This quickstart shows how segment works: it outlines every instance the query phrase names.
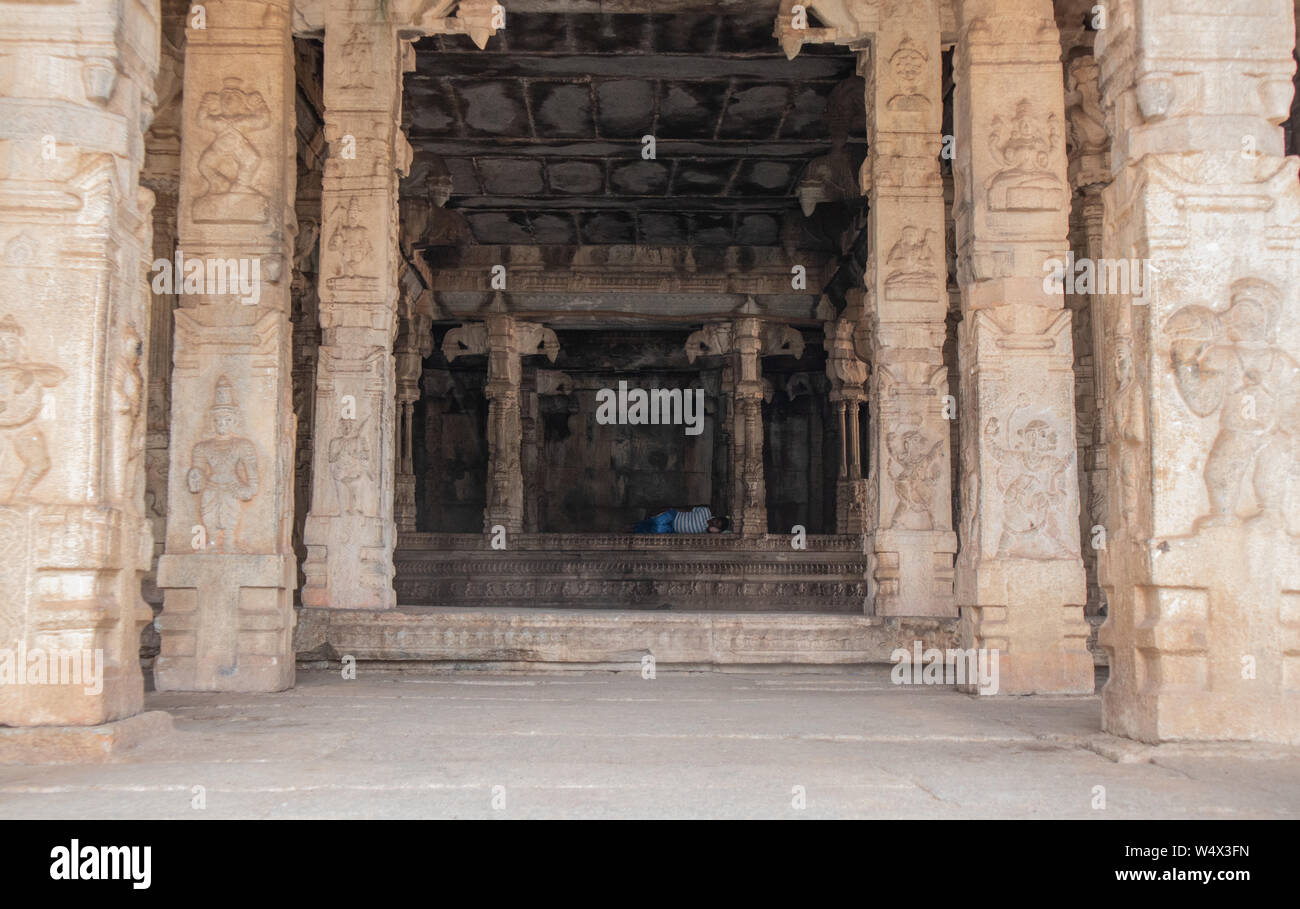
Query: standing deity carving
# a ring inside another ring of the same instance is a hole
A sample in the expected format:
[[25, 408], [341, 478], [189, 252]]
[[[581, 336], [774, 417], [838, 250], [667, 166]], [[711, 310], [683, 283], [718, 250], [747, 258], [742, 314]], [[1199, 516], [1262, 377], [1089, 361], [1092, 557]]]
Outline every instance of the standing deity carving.
[[186, 480], [188, 490], [199, 497], [199, 513], [206, 534], [208, 548], [217, 552], [239, 552], [238, 529], [244, 505], [259, 493], [259, 470], [257, 449], [252, 441], [236, 435], [240, 413], [231, 383], [224, 375], [217, 380], [210, 412], [214, 435], [195, 444]]

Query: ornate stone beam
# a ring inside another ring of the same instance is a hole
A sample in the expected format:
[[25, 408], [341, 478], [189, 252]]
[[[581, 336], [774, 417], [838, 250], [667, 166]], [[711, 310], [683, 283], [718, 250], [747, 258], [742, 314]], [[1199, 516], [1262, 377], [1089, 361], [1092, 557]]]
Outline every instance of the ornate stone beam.
[[[775, 23], [774, 34], [789, 59], [793, 60], [804, 44], [831, 43], [859, 47], [869, 44], [881, 30], [896, 27], [916, 14], [918, 5], [908, 0], [782, 0]], [[956, 0], [935, 0], [939, 28], [945, 44], [951, 43], [956, 33]], [[821, 22], [823, 27], [815, 27], [816, 20]], [[923, 18], [928, 14], [922, 9]]]
[[254, 6], [229, 0], [206, 3], [206, 28], [188, 28], [184, 76], [178, 245], [186, 260], [214, 273], [209, 263], [234, 262], [253, 276], [254, 293], [204, 283], [197, 294], [187, 287], [176, 310], [166, 551], [159, 564], [159, 586], [165, 589], [161, 653], [154, 673], [159, 690], [280, 690], [294, 684], [292, 592], [297, 578], [291, 540], [294, 420], [292, 402], [289, 263], [296, 229], [292, 216], [295, 188], [293, 53], [288, 0], [274, 0]]

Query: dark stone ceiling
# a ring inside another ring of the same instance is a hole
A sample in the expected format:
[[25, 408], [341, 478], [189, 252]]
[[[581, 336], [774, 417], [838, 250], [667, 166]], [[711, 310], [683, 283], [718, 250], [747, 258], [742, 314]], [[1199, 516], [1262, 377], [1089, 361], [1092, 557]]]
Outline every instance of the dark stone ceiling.
[[[783, 246], [782, 219], [794, 218], [784, 243], [802, 248], [832, 248], [829, 238], [804, 224], [793, 192], [807, 163], [832, 148], [825, 116], [828, 97], [838, 83], [854, 76], [855, 57], [843, 47], [809, 46], [793, 61], [787, 61], [772, 34], [776, 0], [756, 0], [742, 13], [681, 13], [669, 15], [509, 13], [506, 26], [481, 52], [464, 36], [436, 36], [417, 43], [417, 70], [406, 75], [405, 126], [416, 157], [404, 191], [426, 179], [432, 160], [442, 158], [454, 184], [448, 207], [466, 217], [475, 243], [563, 245], [598, 244]], [[849, 145], [856, 163], [866, 154], [862, 117], [855, 117]], [[656, 136], [656, 160], [642, 159], [643, 135]]]

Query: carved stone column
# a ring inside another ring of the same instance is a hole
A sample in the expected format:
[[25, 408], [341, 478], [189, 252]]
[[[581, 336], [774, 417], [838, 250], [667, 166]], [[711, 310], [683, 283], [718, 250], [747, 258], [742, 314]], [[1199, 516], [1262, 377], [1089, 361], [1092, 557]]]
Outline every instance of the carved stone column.
[[[159, 72], [154, 85], [157, 97], [155, 117], [145, 137], [145, 159], [139, 182], [154, 193], [153, 226], [153, 259], [172, 262], [177, 244], [181, 131], [181, 95], [183, 76], [185, 8], [178, 0], [170, 0], [162, 5], [161, 50]], [[145, 512], [150, 521], [154, 540], [155, 570], [145, 576], [144, 597], [156, 611], [162, 608], [163, 593], [156, 586], [156, 559], [163, 554], [166, 520], [173, 324], [172, 312], [177, 300], [174, 283], [171, 288], [163, 284], [151, 296], [148, 346], [148, 389], [145, 450]], [[155, 652], [159, 644], [156, 630], [147, 628], [141, 652]]]
[[689, 336], [685, 345], [689, 362], [694, 363], [698, 356], [730, 355], [729, 369], [724, 367], [722, 386], [724, 394], [730, 390], [727, 409], [730, 426], [730, 469], [732, 497], [731, 506], [736, 532], [748, 536], [767, 534], [766, 499], [763, 457], [764, 432], [761, 406], [765, 399], [770, 398], [771, 386], [763, 380], [760, 357], [764, 354], [787, 354], [802, 357], [804, 343], [799, 331], [787, 326], [762, 322], [752, 296], [745, 302], [732, 322], [710, 324]]
[[432, 288], [435, 279], [423, 256], [425, 245], [437, 230], [437, 217], [450, 194], [450, 177], [439, 161], [438, 168], [419, 185], [406, 187], [403, 191], [401, 205], [399, 284], [399, 325], [395, 351], [396, 377], [396, 422], [397, 444], [394, 513], [397, 531], [410, 533], [417, 531], [416, 480], [414, 465], [415, 408], [420, 399], [423, 361], [433, 350], [432, 323], [434, 307]]
[[942, 115], [939, 0], [922, 0], [909, 4], [907, 17], [882, 16], [870, 53], [862, 58], [866, 77], [868, 145], [872, 153], [862, 181], [869, 197], [870, 257], [867, 264], [865, 313], [871, 337], [871, 498], [875, 501], [876, 615], [955, 615], [952, 562], [957, 546], [951, 515], [949, 409], [944, 410], [949, 381], [943, 359], [947, 311], [944, 198], [939, 166]]
[[855, 324], [852, 316], [859, 313], [845, 312], [836, 318], [829, 302], [824, 300], [819, 313], [825, 318], [824, 333], [827, 354], [826, 371], [831, 386], [829, 396], [834, 412], [835, 425], [839, 441], [836, 499], [836, 533], [857, 534], [874, 530], [875, 514], [869, 500], [871, 490], [861, 471], [859, 413], [862, 405], [867, 399], [866, 383], [868, 376], [867, 364], [858, 356], [854, 344]]
[[489, 456], [487, 476], [487, 502], [484, 515], [484, 533], [490, 533], [499, 524], [510, 534], [523, 532], [524, 490], [521, 456], [522, 435], [520, 401], [523, 356], [543, 354], [553, 363], [559, 352], [558, 340], [552, 330], [540, 324], [519, 321], [504, 312], [504, 303], [499, 297], [485, 323], [471, 323], [452, 330], [444, 337], [442, 351], [449, 362], [462, 355], [487, 353], [488, 359], [486, 394], [489, 404], [487, 424]]
[[[10, 671], [31, 676], [32, 665], [43, 664], [46, 684], [0, 684], [0, 725], [97, 725], [140, 712], [144, 696], [139, 661], [140, 630], [151, 615], [140, 596], [141, 575], [150, 567], [152, 540], [143, 502], [149, 303], [145, 276], [152, 258], [150, 221], [153, 195], [137, 185], [144, 152], [142, 132], [152, 115], [159, 48], [157, 5], [86, 2], [75, 6], [0, 2], [6, 44], [0, 67], [0, 278], [6, 291], [0, 302], [0, 620], [0, 644]], [[51, 660], [76, 660], [77, 677], [67, 680]]]
[[1066, 257], [1069, 195], [1063, 137], [1064, 93], [1059, 40], [1050, 0], [959, 0], [955, 73], [955, 218], [963, 319], [958, 333], [962, 374], [962, 514], [967, 522], [957, 566], [957, 593], [964, 646], [999, 651], [1000, 694], [1092, 692], [1094, 667], [1086, 646], [1084, 573], [1079, 544], [1071, 320], [1059, 290], [1051, 294], [1044, 289], [1044, 261]]
[[739, 480], [740, 499], [733, 506], [737, 524], [736, 532], [746, 536], [761, 535], [767, 533], [766, 494], [763, 458], [763, 428], [762, 415], [763, 389], [760, 355], [762, 343], [759, 319], [750, 316], [735, 320], [732, 324], [731, 347], [735, 361], [735, 383], [733, 391], [734, 412], [733, 433], [736, 460], [735, 473]]
[[[398, 443], [394, 510], [397, 530], [401, 532], [416, 532], [416, 482], [413, 453], [414, 409], [420, 397], [420, 380], [423, 369], [423, 353], [414, 341], [420, 329], [412, 329], [404, 319], [404, 328], [396, 349], [397, 407], [397, 423]], [[426, 333], [431, 326], [425, 325]]]
[[[1101, 315], [1102, 297], [1094, 281], [1065, 297], [1072, 314], [1076, 389], [1076, 424], [1080, 495], [1080, 529], [1088, 592], [1085, 611], [1088, 616], [1100, 616], [1102, 595], [1097, 576], [1097, 549], [1093, 545], [1093, 526], [1105, 527], [1106, 456], [1104, 442], [1104, 423], [1101, 419], [1102, 385], [1099, 358], [1105, 347]], [[1073, 194], [1071, 212], [1071, 248], [1077, 258], [1097, 263], [1102, 259], [1103, 189], [1109, 182], [1108, 139], [1102, 119], [1096, 60], [1089, 54], [1072, 58], [1066, 68], [1066, 111], [1068, 135], [1068, 173]]]
[[396, 606], [393, 585], [396, 382], [393, 346], [397, 329], [398, 281], [398, 179], [409, 168], [411, 151], [400, 128], [402, 75], [414, 66], [413, 50], [375, 3], [331, 0], [325, 10], [325, 133], [329, 148], [322, 185], [320, 316], [322, 336], [317, 365], [312, 501], [304, 532], [308, 552], [302, 601], [308, 607], [384, 609]]
[[1109, 612], [1099, 638], [1110, 654], [1110, 676], [1102, 696], [1105, 730], [1145, 741], [1239, 739], [1300, 743], [1300, 362], [1300, 188], [1297, 158], [1284, 156], [1281, 129], [1292, 98], [1294, 24], [1292, 0], [1224, 0], [1212, 9], [1160, 0], [1108, 4], [1109, 20], [1097, 43], [1106, 122], [1110, 133], [1113, 181], [1104, 191], [1107, 215], [1104, 242], [1107, 258], [1150, 260], [1144, 294], [1109, 295], [1105, 302], [1107, 439], [1110, 472], [1109, 541], [1100, 559]]
[[296, 574], [291, 542], [294, 419], [292, 405], [289, 263], [294, 241], [294, 77], [289, 0], [250, 4], [218, 0], [206, 4], [206, 29], [188, 29], [184, 78], [178, 246], [186, 261], [201, 263], [209, 276], [231, 261], [254, 277], [252, 295], [218, 284], [182, 294], [176, 311], [166, 552], [159, 562], [159, 585], [165, 592], [156, 683], [159, 690], [280, 690], [294, 684], [292, 593]]

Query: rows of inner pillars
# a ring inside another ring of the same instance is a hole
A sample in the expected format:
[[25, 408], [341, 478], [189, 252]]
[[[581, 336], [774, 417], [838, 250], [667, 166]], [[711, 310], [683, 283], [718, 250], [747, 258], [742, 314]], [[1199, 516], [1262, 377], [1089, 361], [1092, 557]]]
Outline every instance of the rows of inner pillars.
[[[855, 0], [824, 11], [822, 28], [799, 29], [786, 2], [775, 31], [786, 52], [827, 39], [856, 48], [865, 82], [870, 156], [859, 180], [870, 210], [867, 278], [843, 312], [823, 311], [831, 395], [842, 436], [838, 528], [869, 539], [877, 615], [958, 616], [964, 645], [1000, 652], [1002, 694], [1090, 694], [1086, 560], [1110, 611], [1100, 634], [1112, 667], [1102, 700], [1105, 729], [1144, 740], [1239, 738], [1300, 742], [1300, 318], [1300, 182], [1279, 130], [1291, 107], [1295, 27], [1291, 0], [1223, 0], [1211, 15], [1167, 0], [1113, 0], [1103, 27], [1062, 42], [1051, 0], [915, 0], [901, 16], [885, 0]], [[491, 5], [463, 0], [450, 18], [415, 17], [413, 2], [209, 0], [202, 30], [163, 20], [158, 4], [84, 0], [69, 7], [0, 2], [7, 32], [0, 140], [11, 206], [0, 239], [11, 304], [0, 316], [0, 353], [11, 376], [0, 536], [7, 545], [0, 647], [102, 649], [105, 685], [0, 686], [0, 724], [96, 724], [131, 716], [143, 707], [136, 642], [149, 614], [139, 588], [155, 554], [162, 601], [159, 689], [273, 691], [294, 684], [293, 591], [310, 607], [391, 609], [395, 536], [412, 486], [411, 422], [427, 325], [402, 301], [415, 262], [398, 231], [398, 184], [412, 157], [401, 128], [402, 75], [413, 66], [412, 40], [439, 32], [491, 34]], [[462, 348], [488, 354], [490, 475], [485, 527], [523, 528], [520, 358], [555, 353], [551, 330], [498, 311], [458, 329]], [[705, 330], [708, 351], [728, 355], [734, 499], [741, 535], [765, 532], [759, 358], [786, 342], [746, 310]], [[256, 257], [264, 264], [261, 298], [148, 294], [151, 189], [175, 199], [175, 243], [189, 256]], [[296, 166], [294, 32], [324, 36], [319, 223], [304, 251]], [[942, 358], [948, 310], [941, 65], [944, 36], [955, 47], [952, 212], [960, 303], [956, 377]], [[1044, 263], [1069, 251], [1097, 258], [1149, 262], [1144, 285], [1065, 294], [1044, 282]], [[310, 257], [316, 273], [314, 398], [294, 402], [294, 274]], [[293, 539], [296, 423], [311, 419], [310, 503], [301, 540]], [[174, 176], [144, 172], [144, 127], [178, 95], [174, 141], [151, 148], [174, 162]], [[171, 353], [166, 455], [151, 440], [156, 418], [143, 412], [162, 348]], [[167, 483], [163, 521], [145, 491], [160, 456]], [[855, 424], [864, 402], [872, 412], [866, 477]], [[52, 160], [41, 123], [64, 122]], [[56, 180], [76, 202], [45, 203]], [[957, 477], [959, 527], [949, 504]]]

